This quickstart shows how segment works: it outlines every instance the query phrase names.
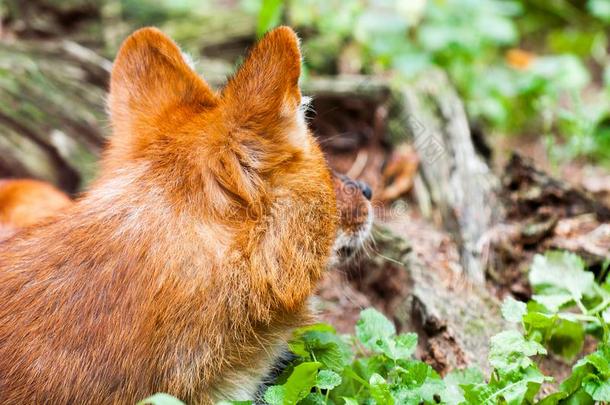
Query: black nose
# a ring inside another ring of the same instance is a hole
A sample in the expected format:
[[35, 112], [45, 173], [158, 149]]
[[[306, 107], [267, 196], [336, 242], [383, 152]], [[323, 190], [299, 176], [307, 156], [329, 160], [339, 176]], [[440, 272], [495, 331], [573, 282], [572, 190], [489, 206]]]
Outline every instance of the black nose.
[[367, 200], [371, 200], [372, 196], [372, 191], [369, 185], [364, 182], [360, 181], [358, 181], [358, 186], [360, 189], [362, 193]]

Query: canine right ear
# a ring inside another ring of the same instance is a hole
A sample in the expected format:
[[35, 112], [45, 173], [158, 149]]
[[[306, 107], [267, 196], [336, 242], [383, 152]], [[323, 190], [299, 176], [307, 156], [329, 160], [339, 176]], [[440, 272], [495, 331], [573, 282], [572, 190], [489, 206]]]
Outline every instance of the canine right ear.
[[112, 124], [116, 132], [133, 133], [135, 126], [148, 123], [162, 115], [166, 117], [180, 117], [180, 109], [197, 110], [217, 104], [217, 97], [211, 89], [186, 62], [178, 46], [167, 36], [156, 28], [144, 28], [135, 32], [124, 41], [114, 63], [111, 76], [109, 106]]

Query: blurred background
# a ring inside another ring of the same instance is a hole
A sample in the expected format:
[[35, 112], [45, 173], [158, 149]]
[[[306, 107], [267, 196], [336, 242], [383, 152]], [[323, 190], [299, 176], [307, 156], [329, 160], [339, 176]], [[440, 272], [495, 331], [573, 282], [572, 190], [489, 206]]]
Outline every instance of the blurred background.
[[[488, 338], [499, 318], [495, 299], [510, 295], [526, 300], [532, 295], [525, 273], [534, 254], [549, 249], [565, 249], [582, 255], [590, 269], [605, 277], [610, 257], [610, 0], [224, 0], [3, 0], [0, 4], [0, 177], [33, 177], [48, 181], [73, 195], [85, 189], [97, 172], [96, 163], [109, 131], [104, 102], [112, 60], [122, 40], [137, 27], [153, 25], [162, 29], [196, 60], [196, 70], [219, 89], [239, 64], [247, 48], [270, 28], [284, 23], [295, 28], [301, 37], [304, 57], [303, 92], [314, 97], [310, 122], [334, 168], [372, 184], [379, 225], [375, 244], [362, 258], [328, 277], [320, 290], [322, 315], [343, 331], [352, 328], [360, 308], [373, 304], [393, 319], [400, 329], [421, 329], [429, 337], [422, 342], [423, 355], [440, 369], [459, 363], [458, 352], [470, 353], [473, 359], [484, 358]], [[449, 325], [456, 334], [446, 337], [439, 325]]]
[[[103, 110], [99, 106], [96, 94], [79, 94], [87, 103], [79, 103], [51, 86], [55, 82], [43, 80], [49, 69], [55, 76], [72, 76], [65, 85], [75, 87], [76, 81], [85, 79], [103, 90], [109, 64], [98, 60], [80, 70], [84, 77], [73, 71], [74, 59], [94, 57], [87, 49], [110, 62], [124, 37], [137, 27], [151, 25], [160, 27], [196, 58], [202, 71], [218, 82], [236, 65], [247, 46], [271, 27], [281, 24], [292, 25], [302, 37], [306, 71], [304, 81], [314, 76], [363, 74], [393, 82], [413, 83], [432, 69], [442, 69], [463, 101], [471, 126], [483, 134], [485, 142], [503, 159], [509, 149], [521, 149], [555, 168], [576, 161], [607, 167], [610, 163], [610, 71], [609, 64], [610, 2], [603, 0], [291, 0], [203, 1], [199, 0], [3, 0], [0, 4], [2, 51], [2, 88], [1, 107], [4, 114], [17, 114], [15, 102], [35, 104], [21, 106], [17, 120], [33, 125], [41, 112], [34, 101], [46, 104], [49, 110], [74, 104], [91, 111], [73, 111], [76, 122], [56, 122], [56, 131], [65, 132], [65, 127], [85, 122], [99, 131], [90, 141], [106, 134]], [[77, 166], [77, 173], [45, 175], [73, 192], [87, 183], [95, 170], [87, 165], [95, 160], [84, 154], [82, 162], [66, 163]], [[19, 169], [4, 156], [0, 161], [0, 173], [7, 176]], [[40, 94], [25, 98], [28, 84], [37, 87]], [[63, 51], [72, 59], [57, 61]], [[1, 124], [2, 136], [13, 130]], [[24, 170], [43, 175], [25, 164]]]

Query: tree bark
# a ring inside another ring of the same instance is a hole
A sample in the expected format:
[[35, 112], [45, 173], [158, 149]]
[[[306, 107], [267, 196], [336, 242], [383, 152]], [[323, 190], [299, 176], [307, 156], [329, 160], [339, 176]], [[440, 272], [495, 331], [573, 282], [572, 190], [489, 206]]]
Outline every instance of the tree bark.
[[487, 164], [478, 154], [475, 149], [463, 103], [443, 72], [439, 71], [431, 71], [417, 83], [397, 89], [402, 107], [401, 121], [408, 130], [408, 134], [420, 156], [420, 178], [416, 182], [415, 191], [423, 212], [427, 211], [429, 206], [436, 207], [440, 212], [442, 225], [453, 235], [460, 248], [462, 265], [469, 279], [481, 285], [485, 279], [485, 269], [481, 259], [482, 251], [481, 241], [486, 232], [503, 218], [503, 209], [498, 197], [500, 183]]

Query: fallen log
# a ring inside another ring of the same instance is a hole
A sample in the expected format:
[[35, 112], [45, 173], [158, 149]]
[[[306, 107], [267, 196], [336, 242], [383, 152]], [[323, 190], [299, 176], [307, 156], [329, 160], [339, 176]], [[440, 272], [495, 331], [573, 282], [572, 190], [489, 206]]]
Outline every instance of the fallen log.
[[26, 176], [47, 180], [70, 192], [75, 192], [94, 176], [96, 162], [105, 139], [104, 90], [111, 64], [90, 50], [70, 41], [35, 44], [20, 41], [12, 43], [0, 42], [0, 152], [0, 176], [7, 177]]

